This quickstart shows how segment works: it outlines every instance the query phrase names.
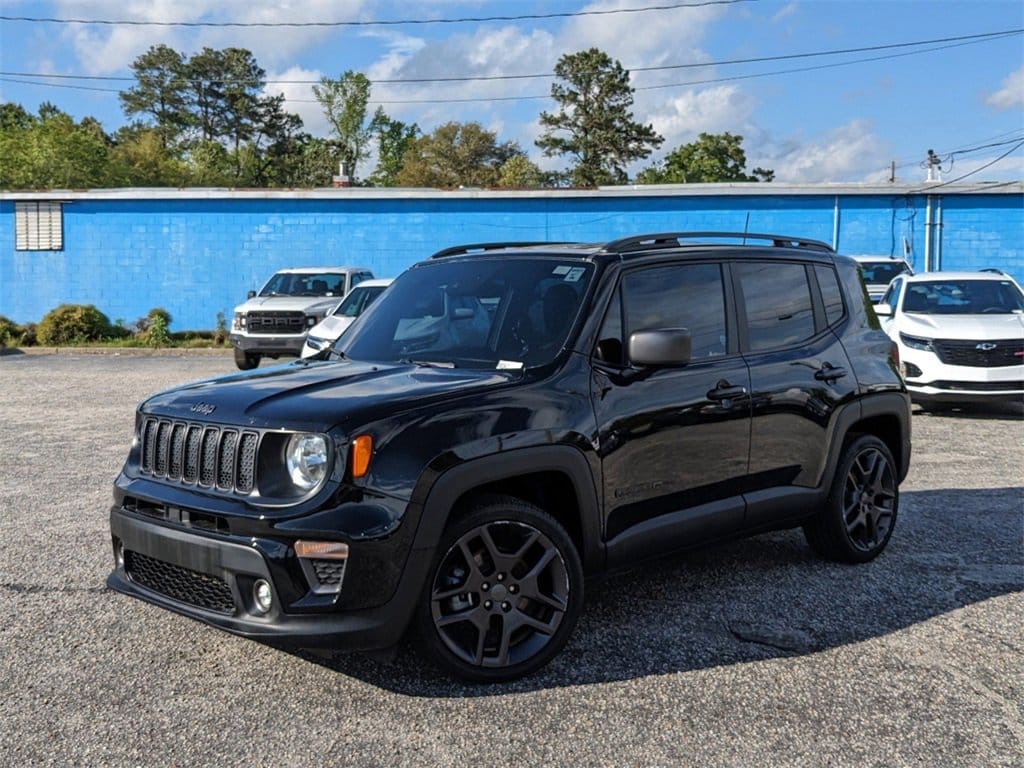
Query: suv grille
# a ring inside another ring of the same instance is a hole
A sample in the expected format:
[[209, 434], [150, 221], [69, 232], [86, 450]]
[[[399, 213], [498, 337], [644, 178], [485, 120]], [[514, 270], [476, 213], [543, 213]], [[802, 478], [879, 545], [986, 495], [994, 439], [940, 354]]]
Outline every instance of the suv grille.
[[300, 311], [252, 311], [247, 313], [246, 327], [250, 334], [302, 334], [306, 329], [306, 315]]
[[132, 551], [125, 551], [125, 569], [132, 580], [140, 585], [178, 601], [223, 614], [232, 614], [235, 609], [234, 599], [229, 586], [224, 580], [216, 576], [200, 573]]
[[[1009, 339], [986, 341], [937, 340], [931, 342], [941, 362], [945, 364], [973, 367], [1002, 367], [1024, 364], [1024, 343], [1019, 339]], [[979, 349], [990, 344], [995, 345], [994, 349]]]
[[259, 437], [258, 433], [198, 424], [189, 424], [154, 418], [146, 418], [141, 434], [141, 472], [155, 478], [248, 494], [256, 487], [256, 460]]

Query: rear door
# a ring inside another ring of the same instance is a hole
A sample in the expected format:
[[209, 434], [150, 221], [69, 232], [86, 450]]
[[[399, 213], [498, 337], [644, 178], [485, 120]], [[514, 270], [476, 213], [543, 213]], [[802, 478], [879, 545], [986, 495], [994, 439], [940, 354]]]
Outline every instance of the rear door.
[[[751, 374], [751, 444], [748, 499], [759, 499], [775, 490], [817, 487], [822, 478], [838, 405], [855, 395], [856, 382], [851, 365], [836, 332], [849, 316], [833, 265], [774, 261], [738, 261], [731, 265], [739, 315], [741, 348]], [[750, 507], [745, 525], [757, 526], [790, 516], [792, 510], [784, 504], [765, 511]]]
[[[606, 537], [610, 566], [617, 567], [650, 555], [731, 533], [742, 524], [743, 504], [737, 485], [747, 473], [750, 420], [748, 367], [739, 352], [731, 315], [729, 292], [721, 263], [685, 263], [633, 268], [624, 273], [605, 320], [595, 354], [591, 388], [598, 427], [598, 452], [602, 458]], [[626, 339], [637, 330], [688, 328], [692, 337], [692, 360], [687, 366], [643, 371], [631, 367], [626, 355]]]

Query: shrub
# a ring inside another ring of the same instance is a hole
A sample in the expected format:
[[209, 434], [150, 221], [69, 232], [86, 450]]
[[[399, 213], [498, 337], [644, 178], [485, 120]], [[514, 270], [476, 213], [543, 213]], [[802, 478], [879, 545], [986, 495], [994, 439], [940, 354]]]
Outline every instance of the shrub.
[[152, 347], [162, 347], [166, 346], [170, 343], [171, 339], [165, 319], [166, 311], [162, 314], [150, 312], [150, 323], [145, 335], [145, 339], [147, 344]]
[[15, 323], [4, 316], [0, 315], [0, 347], [9, 346], [15, 346], [17, 337], [19, 334], [19, 328]]
[[46, 314], [37, 327], [37, 336], [40, 343], [46, 345], [61, 345], [97, 341], [111, 335], [111, 326], [108, 318], [93, 305], [80, 305], [64, 304]]

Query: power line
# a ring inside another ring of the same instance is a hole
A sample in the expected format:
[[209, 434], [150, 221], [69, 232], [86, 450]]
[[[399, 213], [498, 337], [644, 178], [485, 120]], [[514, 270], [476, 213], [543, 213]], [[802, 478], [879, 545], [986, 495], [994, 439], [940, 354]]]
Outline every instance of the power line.
[[119, 19], [93, 19], [16, 16], [0, 15], [0, 21], [8, 21], [33, 23], [124, 26], [243, 28], [269, 28], [353, 27], [446, 24], [475, 23], [498, 21], [522, 21], [637, 13], [702, 7], [731, 5], [743, 2], [756, 2], [760, 0], [705, 0], [697, 2], [683, 2], [645, 7], [553, 13], [429, 19], [338, 21], [292, 22], [224, 22], [150, 21]]
[[1024, 139], [998, 157], [987, 163], [971, 171], [953, 179], [941, 183], [912, 190], [911, 194], [926, 192], [930, 192], [935, 189], [959, 182], [988, 168], [1003, 160], [1018, 149], [1024, 146]]
[[[896, 43], [760, 57], [653, 66], [631, 67], [624, 68], [631, 73], [700, 68], [788, 60], [866, 52], [948, 43], [982, 42], [993, 39], [999, 39], [1024, 33], [1024, 27], [1000, 31]], [[530, 79], [551, 79], [556, 76], [552, 72], [527, 74], [466, 76], [451, 77], [379, 79], [371, 81], [371, 85], [414, 84], [432, 83], [517, 80]], [[125, 82], [135, 81], [136, 77], [36, 73], [8, 71], [1, 71], [0, 76]], [[295, 79], [265, 79], [264, 84], [285, 84], [294, 85], [319, 84], [321, 80]], [[249, 81], [226, 79], [217, 82], [234, 83]], [[862, 59], [868, 62], [875, 59]]]

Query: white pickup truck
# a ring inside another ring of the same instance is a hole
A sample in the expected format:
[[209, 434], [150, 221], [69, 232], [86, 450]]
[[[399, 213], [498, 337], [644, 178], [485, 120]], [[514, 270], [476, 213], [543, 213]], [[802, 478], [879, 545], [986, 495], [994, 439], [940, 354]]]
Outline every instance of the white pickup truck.
[[259, 292], [249, 291], [248, 301], [234, 308], [232, 327], [229, 337], [234, 350], [235, 362], [239, 369], [248, 370], [257, 367], [262, 357], [299, 356], [309, 329], [319, 323], [344, 295], [362, 281], [374, 278], [372, 272], [366, 268], [344, 266], [340, 267], [311, 267], [284, 269], [275, 273]]

